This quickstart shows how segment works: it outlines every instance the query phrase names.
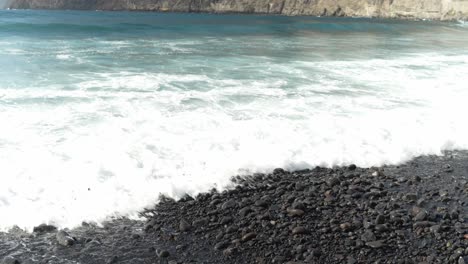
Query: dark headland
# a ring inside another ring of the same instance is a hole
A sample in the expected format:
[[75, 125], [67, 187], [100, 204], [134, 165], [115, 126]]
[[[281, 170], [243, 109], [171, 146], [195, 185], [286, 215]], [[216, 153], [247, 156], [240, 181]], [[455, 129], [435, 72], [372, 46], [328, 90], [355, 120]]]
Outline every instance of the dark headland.
[[5, 7], [15, 9], [59, 9], [82, 10], [117, 10], [140, 11], [175, 12], [233, 13], [243, 13], [272, 14], [294, 16], [300, 15], [305, 16], [337, 16], [412, 19], [453, 20], [466, 20], [468, 16], [468, 0], [380, 0], [376, 1], [372, 0], [130, 0], [7, 0]]
[[81, 227], [71, 230], [57, 230], [52, 226], [38, 226], [33, 233], [26, 233], [20, 230], [13, 230], [9, 233], [0, 233], [0, 263], [126, 263], [130, 264], [149, 263], [380, 263], [468, 263], [468, 152], [447, 152], [442, 156], [421, 156], [398, 166], [386, 166], [370, 168], [358, 168], [354, 166], [331, 168], [318, 168], [292, 172], [277, 169], [271, 174], [232, 178], [237, 185], [234, 189], [220, 193], [212, 192], [176, 201], [166, 198], [152, 209], [142, 212], [148, 221], [136, 221], [125, 219], [116, 219], [106, 223], [101, 227], [85, 223]]

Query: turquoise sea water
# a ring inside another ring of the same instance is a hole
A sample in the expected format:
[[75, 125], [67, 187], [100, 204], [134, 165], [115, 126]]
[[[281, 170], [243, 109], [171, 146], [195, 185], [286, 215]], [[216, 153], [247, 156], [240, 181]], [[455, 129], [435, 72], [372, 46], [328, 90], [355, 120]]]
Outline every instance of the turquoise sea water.
[[398, 163], [420, 154], [439, 154], [443, 149], [468, 148], [468, 124], [463, 120], [468, 107], [468, 28], [462, 23], [447, 23], [335, 18], [153, 13], [2, 10], [0, 16], [0, 227], [6, 228], [15, 224], [28, 228], [42, 222], [52, 222], [61, 226], [75, 226], [85, 219], [98, 221], [113, 215], [132, 214], [156, 201], [159, 193], [178, 197], [186, 192], [194, 194], [212, 187], [223, 188], [229, 184], [229, 176], [254, 172], [267, 172], [276, 167], [296, 169], [320, 165], [329, 166], [353, 163], [363, 166]]

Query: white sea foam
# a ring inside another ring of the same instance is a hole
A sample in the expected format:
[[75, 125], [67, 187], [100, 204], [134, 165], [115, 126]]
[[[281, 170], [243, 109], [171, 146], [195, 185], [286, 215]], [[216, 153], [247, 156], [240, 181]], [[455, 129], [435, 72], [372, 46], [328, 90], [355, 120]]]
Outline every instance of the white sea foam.
[[57, 57], [56, 58], [60, 60], [70, 60], [73, 56], [69, 54], [59, 54], [55, 56]]
[[451, 56], [428, 53], [408, 58], [311, 62], [307, 61], [271, 62], [255, 66], [255, 73], [268, 75], [255, 80], [208, 74], [178, 74], [131, 71], [77, 74], [69, 75], [77, 80], [68, 91], [54, 85], [0, 90], [0, 121], [3, 125], [0, 131], [0, 167], [4, 176], [0, 180], [0, 227], [5, 228], [17, 225], [28, 229], [43, 222], [69, 227], [75, 226], [84, 221], [100, 221], [112, 215], [133, 215], [143, 208], [156, 202], [159, 192], [177, 198], [185, 193], [196, 194], [214, 187], [222, 189], [229, 185], [229, 177], [238, 174], [269, 171], [276, 167], [297, 169], [319, 165], [329, 166], [355, 163], [360, 166], [380, 165], [384, 163], [398, 163], [420, 154], [440, 154], [443, 149], [468, 148], [468, 125], [463, 118], [467, 111], [468, 55]]

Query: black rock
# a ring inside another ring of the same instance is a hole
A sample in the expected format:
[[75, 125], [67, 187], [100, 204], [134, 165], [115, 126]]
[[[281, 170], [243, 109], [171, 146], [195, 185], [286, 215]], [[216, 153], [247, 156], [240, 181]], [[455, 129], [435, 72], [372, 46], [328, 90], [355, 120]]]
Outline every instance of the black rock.
[[237, 251], [237, 249], [235, 248], [229, 247], [231, 248], [228, 248], [224, 250], [223, 251], [223, 255], [227, 257], [230, 256], [234, 255]]
[[454, 170], [450, 164], [446, 164], [443, 166], [443, 170], [448, 173], [450, 173], [454, 171]]
[[441, 226], [439, 225], [434, 225], [430, 227], [430, 231], [433, 233], [439, 233], [441, 229]]
[[298, 201], [297, 201], [293, 203], [291, 207], [294, 209], [305, 210], [305, 206], [302, 202]]
[[261, 207], [266, 207], [268, 206], [268, 202], [262, 199], [258, 200], [255, 202], [255, 204], [256, 206]]
[[159, 228], [159, 226], [156, 219], [152, 219], [146, 223], [144, 228], [145, 232], [150, 232], [152, 230], [158, 230]]
[[203, 227], [207, 225], [210, 221], [208, 217], [203, 217], [205, 218], [198, 219], [193, 222], [193, 226], [199, 227]]
[[21, 262], [17, 259], [11, 256], [9, 256], [5, 257], [2, 261], [1, 264], [21, 264]]
[[225, 210], [237, 207], [237, 202], [235, 200], [231, 199], [232, 200], [229, 200], [222, 205], [222, 209]]
[[344, 231], [346, 232], [352, 230], [352, 226], [353, 227], [351, 223], [345, 222], [347, 223], [344, 223], [340, 224], [340, 228]]
[[361, 240], [365, 242], [371, 242], [376, 240], [376, 237], [372, 231], [368, 230], [366, 230], [361, 236]]
[[427, 216], [427, 212], [424, 210], [421, 211], [415, 216], [413, 220], [416, 221], [421, 221], [425, 220]]
[[222, 242], [217, 242], [219, 243], [215, 244], [214, 249], [217, 250], [222, 250], [228, 247], [229, 246], [229, 242], [225, 241], [220, 241]]
[[233, 220], [234, 219], [230, 216], [226, 216], [222, 218], [220, 222], [221, 225], [224, 225], [232, 222]]
[[71, 246], [75, 244], [75, 239], [69, 235], [66, 231], [62, 230], [56, 234], [56, 238], [58, 243], [63, 246]]
[[374, 249], [380, 248], [384, 246], [383, 240], [380, 240], [376, 241], [366, 242], [366, 245], [372, 248], [376, 248]]
[[38, 233], [47, 233], [56, 231], [58, 229], [55, 226], [51, 225], [42, 224], [33, 228], [33, 232]]
[[158, 257], [161, 258], [166, 258], [170, 256], [170, 252], [166, 250], [158, 250], [157, 253]]
[[287, 212], [290, 216], [300, 216], [304, 215], [304, 211], [299, 209], [293, 209], [289, 208], [288, 207]]
[[179, 229], [181, 232], [185, 232], [189, 231], [192, 227], [186, 220], [182, 219], [179, 224]]
[[383, 224], [385, 223], [385, 217], [382, 215], [378, 215], [375, 221], [376, 225]]
[[354, 264], [358, 263], [356, 259], [350, 256], [350, 257], [347, 258], [347, 264]]
[[243, 236], [241, 240], [244, 242], [254, 239], [256, 236], [256, 234], [251, 232], [252, 233], [248, 233]]
[[312, 251], [312, 255], [315, 257], [320, 257], [322, 255], [322, 251], [321, 250], [316, 248], [317, 249], [313, 249]]
[[435, 224], [433, 222], [425, 221], [418, 221], [420, 222], [416, 222], [413, 224], [413, 228], [416, 228], [414, 229], [419, 228], [429, 227]]
[[284, 174], [285, 173], [284, 169], [280, 168], [277, 168], [273, 170], [273, 174], [277, 175]]
[[233, 233], [237, 231], [238, 231], [238, 227], [233, 225], [230, 226], [226, 228], [226, 233]]
[[117, 256], [113, 256], [113, 257], [109, 259], [106, 263], [107, 264], [114, 264], [118, 263], [118, 259], [119, 260]]
[[327, 182], [327, 184], [331, 187], [335, 186], [340, 184], [340, 180], [337, 178], [336, 177], [329, 179]]
[[247, 216], [249, 213], [253, 211], [250, 207], [251, 206], [247, 206], [245, 207], [240, 210], [239, 211], [239, 215], [241, 215], [243, 217]]
[[418, 198], [417, 194], [413, 193], [410, 193], [406, 194], [404, 198], [406, 199], [404, 200], [411, 201], [416, 201]]
[[296, 235], [294, 234], [303, 234], [307, 233], [307, 231], [304, 227], [301, 226], [293, 228], [292, 233], [292, 234]]

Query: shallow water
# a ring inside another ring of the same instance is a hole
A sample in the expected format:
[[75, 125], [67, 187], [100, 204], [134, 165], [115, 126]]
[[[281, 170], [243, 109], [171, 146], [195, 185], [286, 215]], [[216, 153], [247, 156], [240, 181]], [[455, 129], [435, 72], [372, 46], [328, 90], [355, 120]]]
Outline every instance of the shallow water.
[[160, 192], [177, 198], [185, 192], [195, 194], [213, 187], [224, 188], [232, 175], [268, 171], [276, 167], [297, 169], [320, 165], [329, 166], [353, 163], [364, 166], [399, 163], [420, 154], [437, 154], [446, 149], [468, 149], [468, 123], [463, 119], [468, 111], [468, 29], [465, 24], [361, 19], [231, 15], [88, 12], [10, 11], [0, 11], [0, 224], [3, 229], [16, 224], [26, 228], [45, 222], [71, 227], [84, 220], [99, 221], [112, 215], [132, 214], [156, 201]]

